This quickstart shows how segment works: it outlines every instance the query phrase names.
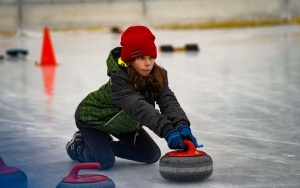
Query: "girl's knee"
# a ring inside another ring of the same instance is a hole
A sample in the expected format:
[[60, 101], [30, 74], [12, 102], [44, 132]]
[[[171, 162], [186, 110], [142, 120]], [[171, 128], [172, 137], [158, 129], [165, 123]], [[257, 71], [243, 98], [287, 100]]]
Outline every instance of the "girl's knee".
[[107, 170], [113, 167], [115, 162], [115, 158], [110, 158], [108, 159], [104, 159], [96, 160], [99, 164], [100, 162], [100, 170]]
[[154, 152], [153, 152], [147, 156], [149, 157], [147, 161], [145, 162], [148, 164], [156, 163], [156, 162], [160, 160], [161, 155], [161, 151], [159, 149], [157, 150]]

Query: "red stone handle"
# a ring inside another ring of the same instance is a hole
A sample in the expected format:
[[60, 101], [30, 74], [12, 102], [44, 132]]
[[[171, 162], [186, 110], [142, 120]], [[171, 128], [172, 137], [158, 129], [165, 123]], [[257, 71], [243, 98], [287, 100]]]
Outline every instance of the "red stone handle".
[[107, 177], [102, 175], [96, 174], [88, 174], [80, 175], [78, 174], [80, 170], [89, 169], [98, 169], [100, 168], [100, 164], [98, 163], [81, 163], [77, 164], [73, 167], [68, 176], [67, 176], [61, 181], [69, 183], [89, 182], [95, 182], [104, 181], [108, 179]]
[[194, 142], [192, 142], [188, 140], [183, 140], [183, 143], [187, 146], [187, 150], [185, 151], [181, 150], [173, 151], [167, 153], [164, 155], [171, 157], [187, 157], [202, 156], [206, 154], [205, 152], [198, 150], [197, 149], [193, 143]]
[[194, 143], [189, 140], [183, 140], [184, 145], [187, 147], [187, 151], [185, 152], [192, 154], [193, 152], [194, 154], [196, 150], [197, 150], [194, 144], [192, 144]]

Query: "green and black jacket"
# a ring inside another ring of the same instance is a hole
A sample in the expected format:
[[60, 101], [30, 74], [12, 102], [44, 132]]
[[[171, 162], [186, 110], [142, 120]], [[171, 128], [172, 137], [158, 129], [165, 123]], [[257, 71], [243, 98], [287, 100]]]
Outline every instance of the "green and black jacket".
[[[174, 94], [168, 86], [167, 75], [165, 71], [166, 81], [163, 91], [154, 100], [148, 95], [152, 96], [151, 91], [146, 92], [147, 96], [132, 89], [129, 83], [127, 75], [122, 66], [118, 65], [117, 61], [120, 56], [121, 47], [117, 47], [110, 52], [107, 61], [107, 73], [110, 78], [108, 82], [100, 87], [99, 89], [87, 95], [79, 105], [79, 116], [77, 120], [82, 121], [86, 124], [99, 130], [115, 135], [136, 131], [140, 126], [146, 126], [160, 137], [164, 137], [171, 129], [179, 127], [181, 124], [185, 123], [189, 125], [189, 121], [185, 113], [180, 106]], [[154, 101], [159, 107], [160, 111], [155, 108]]]

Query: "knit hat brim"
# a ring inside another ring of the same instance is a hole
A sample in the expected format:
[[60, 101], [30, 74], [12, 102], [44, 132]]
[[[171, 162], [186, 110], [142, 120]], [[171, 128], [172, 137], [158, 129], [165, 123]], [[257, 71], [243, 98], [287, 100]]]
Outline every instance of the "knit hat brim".
[[154, 42], [155, 41], [155, 37], [152, 33], [147, 27], [143, 26], [132, 26], [123, 32], [120, 43], [122, 47], [121, 52], [121, 59], [126, 62], [131, 61], [137, 58], [144, 56], [150, 56], [154, 58], [158, 57], [157, 56], [157, 50], [156, 46]]
[[121, 53], [121, 59], [126, 62], [132, 60], [133, 60], [140, 57], [146, 56], [150, 56], [154, 58], [154, 60], [157, 56], [157, 50], [155, 45], [151, 45], [149, 46], [142, 46], [138, 48], [134, 49], [128, 49], [122, 48]]

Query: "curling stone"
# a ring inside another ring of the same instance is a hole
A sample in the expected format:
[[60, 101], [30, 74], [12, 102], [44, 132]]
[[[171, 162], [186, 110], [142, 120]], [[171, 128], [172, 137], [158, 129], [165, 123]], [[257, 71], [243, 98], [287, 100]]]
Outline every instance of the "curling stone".
[[27, 55], [28, 55], [28, 50], [26, 49], [18, 48], [14, 48], [12, 49], [7, 49], [6, 52], [7, 55], [13, 57], [23, 57]]
[[206, 179], [210, 177], [213, 171], [213, 162], [211, 157], [204, 152], [196, 149], [196, 148], [192, 142], [184, 139], [184, 143], [187, 147], [186, 151], [179, 150], [177, 151], [172, 151], [167, 153], [160, 159], [159, 164], [159, 171], [162, 177], [168, 180], [172, 181], [183, 182], [187, 182], [198, 181]]
[[79, 170], [88, 169], [99, 169], [101, 164], [97, 163], [79, 163], [74, 166], [68, 176], [64, 177], [60, 183], [55, 187], [58, 188], [115, 188], [115, 185], [113, 181], [106, 176], [97, 174], [84, 174], [80, 175], [78, 174]]
[[1, 157], [0, 158], [0, 187], [3, 188], [26, 188], [28, 187], [27, 182], [27, 177], [25, 173], [21, 171], [20, 170], [20, 169], [12, 167], [6, 165]]
[[160, 47], [160, 51], [163, 52], [167, 52], [182, 51], [197, 52], [199, 51], [198, 45], [196, 44], [185, 44], [187, 45], [183, 46], [174, 47], [170, 45], [161, 45]]

